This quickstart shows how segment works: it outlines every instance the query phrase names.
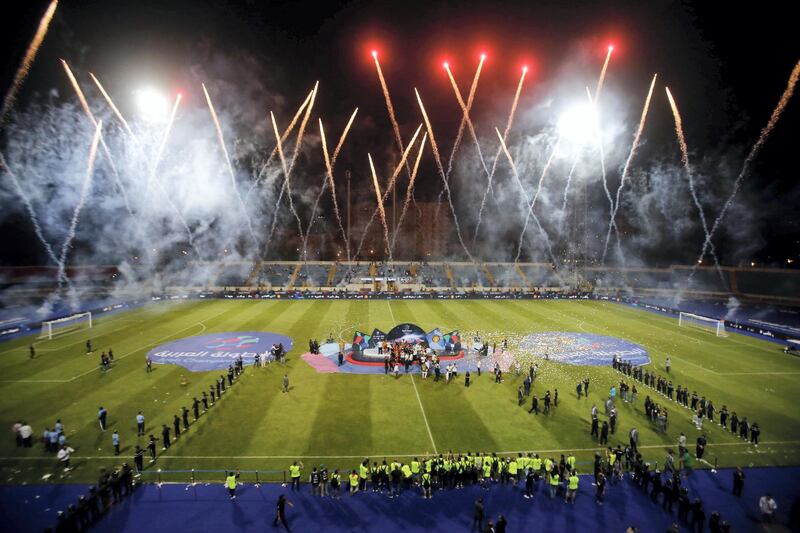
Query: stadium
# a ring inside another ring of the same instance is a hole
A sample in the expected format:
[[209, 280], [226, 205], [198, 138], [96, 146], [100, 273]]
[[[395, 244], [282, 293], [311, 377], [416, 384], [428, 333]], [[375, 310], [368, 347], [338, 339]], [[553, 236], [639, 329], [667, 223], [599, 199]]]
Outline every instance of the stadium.
[[[758, 82], [740, 66], [737, 38], [705, 7], [689, 2], [674, 12], [620, 2], [622, 16], [576, 3], [574, 14], [514, 1], [465, 7], [346, 2], [318, 9], [309, 3], [176, 2], [70, 6], [54, 1], [27, 5], [6, 36], [0, 140], [0, 411], [8, 436], [0, 441], [0, 516], [9, 531], [204, 531], [208, 530], [385, 531], [793, 531], [800, 527], [800, 413], [795, 410], [800, 372], [800, 238], [792, 143], [797, 137], [799, 57], [777, 32], [764, 32]], [[726, 103], [702, 93], [715, 83], [729, 91]], [[521, 33], [529, 26], [542, 30], [536, 41]], [[538, 18], [563, 19], [550, 30]]]

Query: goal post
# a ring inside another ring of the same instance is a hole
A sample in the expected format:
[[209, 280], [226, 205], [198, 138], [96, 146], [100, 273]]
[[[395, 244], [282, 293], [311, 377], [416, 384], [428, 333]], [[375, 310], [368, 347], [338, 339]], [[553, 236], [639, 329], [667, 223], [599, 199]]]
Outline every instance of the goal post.
[[41, 333], [39, 338], [43, 338], [52, 339], [54, 335], [82, 328], [92, 328], [92, 312], [83, 312], [52, 320], [43, 321]]
[[721, 337], [727, 336], [724, 320], [716, 319], [691, 313], [679, 312], [679, 327], [692, 327], [697, 329], [701, 329], [705, 331], [713, 332], [716, 336]]

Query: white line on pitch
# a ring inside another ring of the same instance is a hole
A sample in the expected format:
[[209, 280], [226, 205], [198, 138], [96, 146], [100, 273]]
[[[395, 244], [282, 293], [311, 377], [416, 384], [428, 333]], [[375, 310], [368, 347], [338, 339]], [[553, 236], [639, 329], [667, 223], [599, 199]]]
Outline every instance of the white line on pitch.
[[410, 374], [411, 381], [421, 410], [426, 427], [434, 452], [438, 453], [434, 439], [428, 422], [427, 417], [418, 392], [415, 382], [413, 378], [413, 374]]

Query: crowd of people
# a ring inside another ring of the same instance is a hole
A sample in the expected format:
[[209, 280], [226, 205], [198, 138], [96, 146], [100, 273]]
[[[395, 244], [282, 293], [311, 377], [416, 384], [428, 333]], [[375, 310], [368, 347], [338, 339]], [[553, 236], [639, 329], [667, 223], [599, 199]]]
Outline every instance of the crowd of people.
[[[533, 452], [501, 456], [495, 453], [455, 453], [451, 452], [403, 461], [399, 459], [364, 460], [354, 468], [347, 470], [329, 469], [323, 464], [312, 467], [306, 479], [312, 494], [317, 497], [341, 498], [342, 494], [375, 493], [395, 498], [408, 491], [413, 491], [425, 499], [431, 499], [439, 491], [459, 489], [472, 484], [489, 491], [494, 484], [519, 488], [521, 498], [532, 499], [539, 493], [550, 499], [561, 499], [567, 504], [574, 504], [581, 484], [575, 455], [570, 452], [542, 457]], [[619, 445], [613, 449], [609, 447], [595, 453], [593, 471], [594, 500], [599, 507], [603, 505], [608, 488], [627, 480], [640, 490], [655, 505], [676, 518], [675, 531], [682, 525], [701, 532], [707, 526], [712, 533], [730, 532], [730, 525], [716, 510], [708, 514], [700, 494], [693, 494], [685, 482], [692, 470], [691, 465], [667, 460], [662, 470], [644, 459], [640, 453], [632, 448]], [[305, 468], [302, 462], [294, 461], [289, 467], [292, 491], [300, 491]], [[758, 501], [765, 522], [771, 520], [777, 508], [775, 501], [768, 493]], [[733, 473], [732, 494], [741, 498], [744, 485], [744, 472], [738, 467]], [[483, 531], [483, 515], [476, 504], [474, 528]]]
[[[693, 411], [693, 421], [698, 430], [702, 430], [704, 421], [715, 423], [715, 416], [718, 416], [718, 424], [721, 428], [746, 441], [750, 441], [754, 446], [758, 446], [761, 431], [758, 422], [749, 423], [746, 416], [740, 418], [736, 411], [729, 411], [726, 404], [718, 411], [711, 400], [693, 390], [691, 396], [687, 387], [675, 386], [669, 377], [671, 365], [670, 357], [666, 358], [664, 366], [666, 377], [623, 360], [619, 357], [614, 357], [613, 368], [624, 375], [654, 390], [663, 397]], [[668, 416], [667, 409], [654, 401], [648, 395], [645, 400], [645, 408], [648, 418], [655, 423], [659, 430], [666, 432]], [[619, 386], [628, 386], [626, 382], [622, 381]]]
[[132, 493], [137, 483], [134, 478], [134, 473], [127, 462], [109, 472], [105, 468], [101, 468], [97, 484], [89, 487], [86, 495], [80, 495], [74, 504], [69, 504], [66, 509], [57, 511], [55, 527], [47, 529], [56, 533], [74, 533], [87, 531], [105, 515], [111, 507], [122, 502], [124, 498]]

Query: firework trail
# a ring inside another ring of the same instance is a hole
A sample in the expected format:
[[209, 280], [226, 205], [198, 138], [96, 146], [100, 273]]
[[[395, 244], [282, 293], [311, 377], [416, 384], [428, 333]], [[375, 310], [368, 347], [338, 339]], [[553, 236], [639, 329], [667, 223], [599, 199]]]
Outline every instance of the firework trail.
[[2, 108], [0, 108], [0, 127], [5, 124], [5, 120], [13, 107], [18, 93], [28, 75], [31, 66], [46, 35], [51, 21], [58, 5], [58, 0], [53, 0], [48, 7], [39, 23], [37, 30], [15, 74], [11, 85], [3, 100]]
[[171, 198], [159, 177], [157, 175], [157, 170], [162, 158], [175, 118], [182, 96], [178, 94], [174, 104], [162, 139], [157, 151], [148, 177], [147, 188], [149, 190], [150, 184], [154, 181], [158, 186], [167, 204], [175, 213], [178, 220], [186, 231], [188, 238], [188, 243], [199, 255], [199, 251], [195, 248], [193, 240], [193, 235], [185, 219], [180, 211]]
[[[640, 120], [630, 151], [623, 168], [619, 185], [616, 192], [616, 199], [607, 232], [602, 259], [604, 265], [612, 229], [619, 208], [621, 193], [624, 187], [626, 178], [632, 161], [638, 148], [646, 120], [652, 95], [658, 74], [654, 74], [646, 98]], [[566, 188], [564, 200], [566, 206]], [[616, 244], [620, 246], [619, 239]]]
[[204, 83], [201, 83], [202, 88], [216, 129], [217, 137], [225, 159], [230, 176], [234, 193], [242, 210], [242, 214], [246, 220], [249, 232], [255, 246], [258, 247], [258, 240], [254, 231], [250, 217], [247, 212], [245, 204], [237, 186], [235, 174], [224, 139], [220, 123], [208, 91]]
[[448, 202], [453, 218], [459, 242], [469, 259], [476, 267], [477, 263], [467, 247], [463, 239], [461, 230], [457, 215], [453, 204], [451, 192], [442, 164], [438, 148], [431, 124], [418, 91], [415, 87], [415, 92], [431, 143], [431, 147], [434, 153], [435, 161], [447, 195]]
[[800, 61], [797, 62], [792, 71], [786, 87], [776, 107], [773, 111], [767, 124], [762, 130], [756, 142], [745, 159], [741, 170], [734, 183], [733, 190], [727, 199], [708, 236], [705, 240], [698, 260], [693, 266], [689, 278], [690, 283], [699, 263], [703, 260], [713, 237], [736, 196], [743, 180], [746, 176], [750, 166], [767, 140], [793, 94], [800, 75]]
[[529, 205], [527, 199], [527, 195], [518, 173], [516, 166], [510, 153], [498, 129], [496, 129], [497, 135], [501, 142], [502, 149], [511, 167], [513, 176], [521, 190], [522, 195], [528, 207], [524, 224], [520, 236], [517, 253], [515, 259], [515, 263], [518, 263], [521, 255], [521, 251], [529, 219], [533, 218], [537, 226], [545, 241], [554, 270], [557, 273], [558, 266], [552, 248], [548, 234], [543, 227], [534, 211], [536, 202], [540, 194], [543, 183], [558, 147], [560, 143], [560, 136], [556, 141], [555, 145], [541, 173], [535, 193]]
[[114, 113], [120, 121], [126, 131], [138, 146], [138, 140], [131, 129], [128, 123], [121, 113], [116, 105], [99, 80], [95, 76], [93, 73], [89, 72], [89, 75], [96, 85]]
[[81, 211], [86, 201], [91, 184], [94, 170], [98, 145], [101, 138], [102, 121], [98, 121], [92, 141], [89, 154], [87, 169], [80, 196], [79, 201], [74, 210], [68, 232], [62, 247], [58, 264], [58, 272], [59, 286], [62, 286], [62, 280], [66, 278], [65, 267], [68, 252], [75, 235]]
[[271, 241], [276, 227], [279, 207], [285, 193], [288, 192], [288, 200], [290, 211], [296, 219], [300, 235], [303, 236], [302, 224], [299, 215], [294, 207], [289, 180], [294, 163], [301, 147], [302, 142], [306, 126], [311, 114], [313, 107], [318, 87], [318, 81], [312, 91], [311, 97], [305, 111], [298, 133], [295, 143], [293, 157], [290, 165], [288, 167], [286, 164], [282, 146], [283, 141], [278, 132], [274, 114], [270, 112], [272, 122], [275, 135], [278, 143], [276, 148], [281, 157], [281, 161], [284, 173], [284, 177], [274, 209], [273, 220], [267, 240], [267, 248]]
[[[314, 91], [312, 90], [297, 110], [292, 120], [280, 137], [281, 141], [284, 143], [293, 130], [296, 123], [311, 98]], [[264, 173], [276, 155], [278, 149], [276, 145], [265, 162], [261, 166], [253, 183], [248, 190], [245, 196], [245, 200], [247, 200], [255, 187], [260, 183]]]
[[[393, 105], [385, 78], [379, 63], [376, 50], [372, 54], [375, 64], [377, 73], [383, 94], [389, 117], [393, 130], [395, 138], [395, 141], [401, 153], [405, 151], [403, 144]], [[410, 177], [410, 170], [407, 166], [407, 173]]]
[[473, 104], [483, 64], [486, 56], [482, 55], [474, 76], [466, 104], [465, 104], [457, 84], [447, 63], [445, 63], [445, 68], [452, 86], [458, 103], [462, 111], [462, 117], [454, 144], [449, 158], [447, 172], [446, 174], [449, 179], [453, 169], [454, 159], [463, 137], [464, 127], [467, 126], [475, 143], [481, 163], [488, 178], [489, 173], [484, 160], [473, 124], [469, 114]]
[[[93, 126], [97, 127], [98, 122], [91, 111], [85, 96], [68, 64], [65, 60], [61, 59], [62, 65], [69, 79], [71, 84], [77, 95], [82, 108], [89, 119]], [[120, 192], [127, 210], [131, 216], [133, 212], [130, 206], [125, 187], [124, 187], [109, 149], [101, 135], [100, 140], [100, 144], [107, 159], [110, 167], [115, 178], [116, 184]]]
[[383, 228], [385, 245], [385, 250], [389, 255], [389, 261], [392, 261], [391, 249], [389, 239], [388, 225], [386, 220], [386, 216], [383, 203], [383, 200], [380, 189], [377, 176], [372, 159], [370, 154], [368, 154], [369, 163], [372, 175], [375, 192]]
[[322, 187], [316, 197], [307, 229], [303, 238], [303, 257], [305, 261], [306, 255], [307, 241], [315, 220], [315, 216], [322, 196], [330, 184], [335, 215], [346, 246], [346, 253], [349, 262], [349, 247], [338, 207], [333, 172], [337, 157], [359, 108], [356, 108], [350, 118], [342, 133], [333, 154], [333, 159], [330, 158], [328, 150], [323, 124], [320, 117], [319, 124], [321, 140], [326, 171], [324, 174]]
[[[695, 187], [693, 174], [689, 160], [688, 148], [685, 138], [682, 125], [682, 119], [675, 101], [668, 87], [665, 87], [666, 94], [673, 114], [675, 125], [675, 130], [681, 154], [681, 161], [688, 178], [689, 188], [693, 202], [698, 211], [705, 239], [709, 239], [709, 233], [708, 226], [704, 210], [698, 197]], [[725, 276], [721, 269], [713, 244], [711, 244], [711, 251], [716, 269], [720, 278], [723, 287], [727, 287]]]
[[[487, 187], [483, 195], [472, 240], [472, 244], [474, 245], [481, 225], [483, 212], [489, 192], [494, 198], [494, 193], [492, 184], [500, 154], [502, 150], [502, 146], [498, 146], [494, 159], [491, 170], [489, 174]], [[528, 69], [524, 66], [516, 91], [504, 132], [502, 137], [505, 142], [512, 126], [524, 82]]]
[[579, 155], [574, 158], [568, 174], [564, 191], [563, 197], [563, 201], [561, 210], [565, 212], [568, 200], [568, 194], [570, 187], [573, 175], [580, 158]]
[[[586, 90], [592, 112], [593, 123], [595, 131], [601, 168], [601, 173], [603, 188], [609, 203], [609, 209], [610, 223], [618, 240], [620, 238], [616, 223], [613, 217], [614, 209], [614, 200], [609, 189], [608, 185], [604, 151], [602, 137], [602, 133], [599, 123], [599, 109], [597, 105], [597, 100], [593, 98], [587, 86]], [[607, 61], [604, 65], [604, 69], [601, 75], [601, 82], [604, 77], [607, 65]], [[610, 57], [611, 49], [610, 47], [607, 59]], [[598, 92], [601, 85], [600, 81], [598, 84]]]
[[[599, 126], [596, 119], [596, 110], [593, 102], [599, 101], [599, 97], [602, 90], [613, 50], [613, 46], [609, 46], [607, 54], [604, 62], [596, 85], [594, 98], [591, 94], [588, 88], [586, 88], [591, 107], [595, 115], [595, 121], [597, 129], [601, 166], [603, 174], [603, 183], [605, 191], [611, 205], [610, 211], [613, 212], [615, 208], [607, 183], [605, 174], [604, 153], [600, 139]], [[562, 206], [562, 211], [566, 210], [568, 198], [568, 194], [571, 182], [571, 178], [582, 155], [579, 150], [575, 155], [570, 170], [564, 192], [564, 200]], [[615, 220], [612, 225], [619, 243], [619, 235]]]
[[613, 46], [609, 46], [607, 54], [603, 64], [595, 91], [594, 100], [597, 101], [603, 86], [613, 50]]
[[[399, 162], [391, 175], [383, 195], [382, 202], [386, 202], [392, 188], [396, 181], [396, 179], [402, 169], [406, 164], [408, 156], [423, 125], [419, 125], [410, 142], [407, 144]], [[375, 209], [365, 227], [363, 234], [356, 251], [355, 257], [357, 258], [359, 255], [366, 239], [369, 230], [379, 210]]]
[[[403, 221], [412, 198], [415, 181], [427, 138], [427, 131], [423, 136], [415, 163], [412, 172], [407, 190], [405, 199], [401, 213], [398, 221], [397, 228], [401, 228]], [[392, 251], [394, 248], [397, 236], [397, 231], [394, 232], [391, 247]]]
[[[36, 235], [42, 244], [48, 256], [57, 267], [60, 263], [59, 259], [55, 254], [51, 246], [44, 236], [34, 209], [29, 198], [22, 188], [18, 179], [6, 162], [1, 152], [0, 154], [0, 172], [5, 172], [11, 179], [17, 193], [21, 199], [30, 218]], [[62, 281], [70, 282], [65, 276]]]

